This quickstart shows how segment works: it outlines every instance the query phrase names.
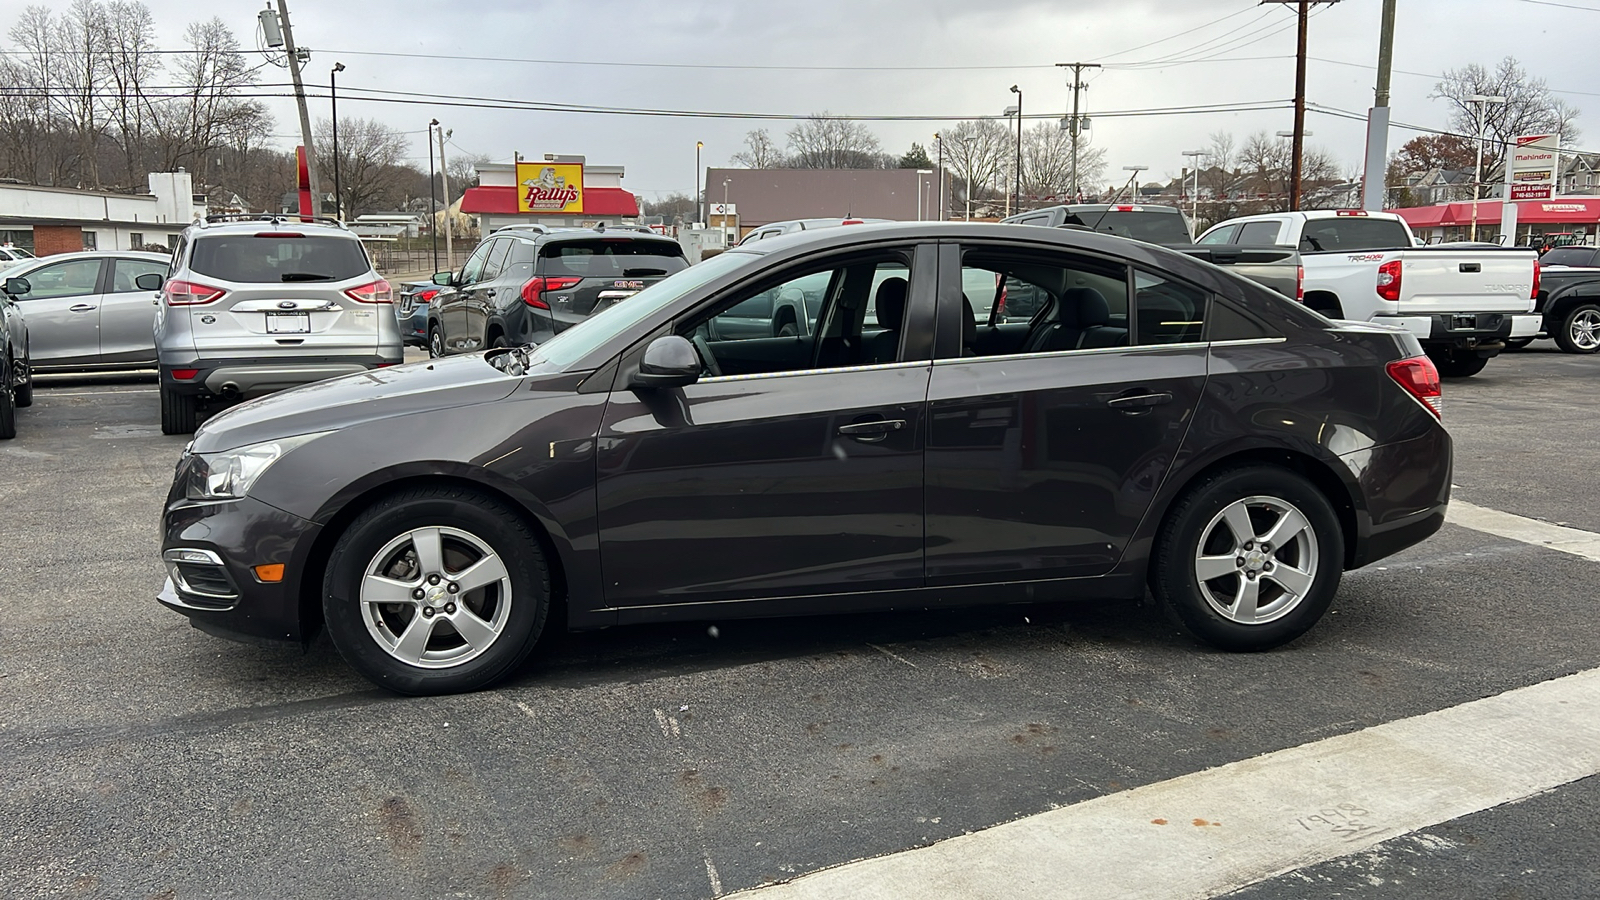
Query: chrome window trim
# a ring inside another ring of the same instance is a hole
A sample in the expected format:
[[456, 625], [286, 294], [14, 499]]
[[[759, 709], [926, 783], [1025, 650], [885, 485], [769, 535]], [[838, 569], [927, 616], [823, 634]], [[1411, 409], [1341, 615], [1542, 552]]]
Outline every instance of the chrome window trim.
[[1078, 349], [1024, 354], [1015, 354], [975, 357], [946, 358], [933, 361], [935, 365], [951, 365], [1004, 360], [1021, 360], [1098, 355], [1121, 352], [1145, 352], [1152, 351], [1202, 349], [1217, 346], [1231, 346], [1279, 343], [1287, 342], [1284, 336], [1263, 338], [1159, 344], [1146, 344], [1100, 348]]
[[806, 369], [785, 371], [781, 372], [715, 376], [699, 379], [695, 384], [723, 383], [796, 376], [827, 374], [840, 374], [866, 371], [889, 370], [907, 368], [918, 368], [930, 365], [929, 359], [919, 361], [863, 365], [817, 369]]

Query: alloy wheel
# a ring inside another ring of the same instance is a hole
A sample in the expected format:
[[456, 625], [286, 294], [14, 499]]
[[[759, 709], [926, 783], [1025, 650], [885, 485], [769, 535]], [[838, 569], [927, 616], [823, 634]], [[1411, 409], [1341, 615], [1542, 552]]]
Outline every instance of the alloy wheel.
[[371, 638], [392, 657], [408, 665], [436, 670], [460, 665], [482, 655], [502, 636], [510, 613], [512, 597], [510, 577], [505, 563], [485, 541], [464, 530], [447, 527], [418, 527], [400, 534], [379, 550], [365, 568], [360, 587], [361, 615]]
[[1573, 344], [1585, 351], [1590, 351], [1600, 347], [1600, 311], [1592, 309], [1585, 309], [1573, 316], [1569, 326], [1569, 335]]
[[1203, 530], [1193, 569], [1206, 603], [1219, 615], [1232, 622], [1257, 626], [1280, 619], [1295, 609], [1312, 590], [1318, 565], [1318, 540], [1307, 517], [1291, 503], [1271, 496], [1253, 496], [1234, 501], [1217, 514]]

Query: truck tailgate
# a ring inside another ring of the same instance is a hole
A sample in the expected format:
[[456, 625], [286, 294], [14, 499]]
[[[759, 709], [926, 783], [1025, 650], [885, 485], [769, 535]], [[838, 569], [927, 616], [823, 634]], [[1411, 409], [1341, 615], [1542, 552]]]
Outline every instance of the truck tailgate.
[[1536, 255], [1533, 251], [1485, 249], [1415, 249], [1400, 252], [1403, 269], [1400, 297], [1393, 310], [1400, 315], [1424, 315], [1472, 312], [1529, 312], [1535, 307], [1532, 292]]

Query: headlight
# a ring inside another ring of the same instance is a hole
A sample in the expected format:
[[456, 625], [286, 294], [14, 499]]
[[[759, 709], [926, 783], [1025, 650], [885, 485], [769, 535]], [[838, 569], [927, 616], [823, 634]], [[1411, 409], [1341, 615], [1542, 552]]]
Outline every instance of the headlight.
[[277, 460], [295, 448], [329, 432], [302, 435], [260, 443], [214, 454], [195, 454], [192, 458], [185, 494], [188, 499], [206, 501], [237, 499], [243, 498], [258, 478]]

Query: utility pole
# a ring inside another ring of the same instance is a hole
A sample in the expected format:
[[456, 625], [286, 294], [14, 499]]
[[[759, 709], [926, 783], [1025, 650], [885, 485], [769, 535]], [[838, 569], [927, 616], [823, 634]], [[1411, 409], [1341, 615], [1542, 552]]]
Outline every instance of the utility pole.
[[935, 218], [936, 221], [945, 221], [945, 216], [944, 188], [945, 184], [945, 172], [943, 162], [943, 141], [941, 133], [937, 132], [933, 134], [937, 145], [939, 181], [937, 192], [938, 212]]
[[438, 120], [433, 118], [428, 127], [428, 136], [425, 142], [428, 146], [429, 158], [429, 175], [430, 185], [429, 228], [432, 248], [433, 268], [434, 273], [439, 272], [438, 241], [439, 222], [437, 218], [438, 212], [433, 150], [433, 128], [438, 125]]
[[1367, 143], [1363, 184], [1363, 209], [1377, 211], [1384, 209], [1386, 196], [1387, 136], [1390, 118], [1389, 103], [1397, 0], [1383, 0], [1377, 77], [1374, 106], [1369, 112]]
[[1057, 63], [1057, 67], [1069, 68], [1073, 69], [1073, 105], [1069, 123], [1072, 159], [1071, 164], [1071, 197], [1068, 203], [1076, 203], [1080, 195], [1078, 175], [1079, 147], [1079, 139], [1082, 128], [1082, 122], [1080, 114], [1080, 91], [1086, 89], [1087, 85], [1082, 82], [1082, 71], [1087, 68], [1101, 68], [1100, 64], [1074, 62], [1072, 63]]
[[1300, 210], [1303, 154], [1304, 149], [1305, 93], [1308, 44], [1308, 22], [1311, 6], [1317, 2], [1335, 3], [1339, 0], [1261, 0], [1261, 4], [1275, 3], [1282, 5], [1294, 4], [1297, 8], [1298, 27], [1294, 113], [1294, 123], [1290, 183], [1290, 211]]
[[314, 216], [319, 215], [321, 201], [312, 132], [300, 65], [299, 52], [294, 40], [286, 0], [277, 0], [278, 11], [285, 44], [285, 48], [299, 114], [302, 138], [305, 149], [313, 209], [301, 212]]

